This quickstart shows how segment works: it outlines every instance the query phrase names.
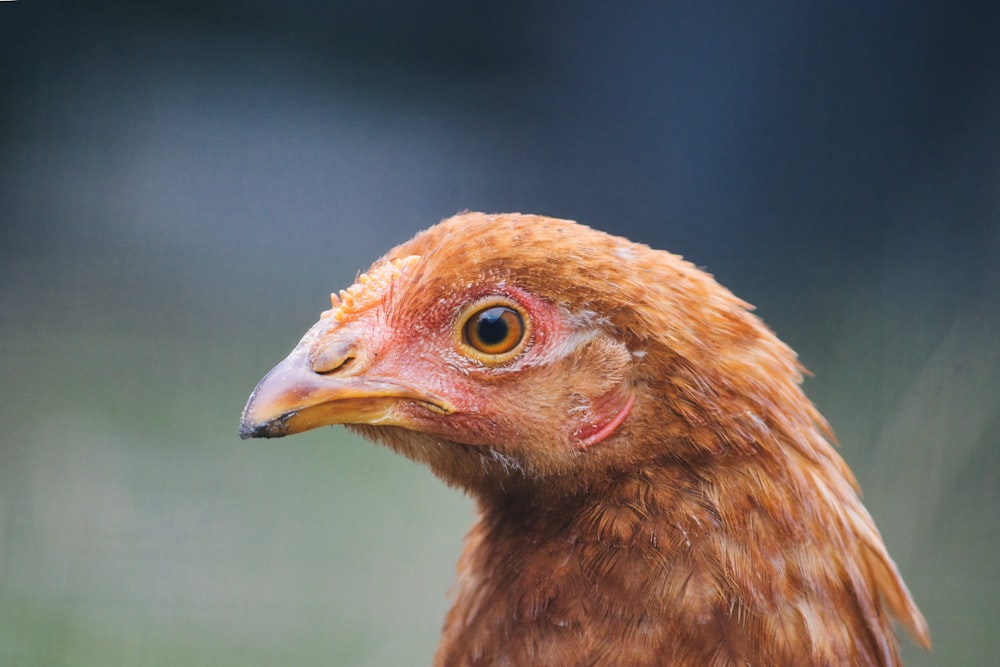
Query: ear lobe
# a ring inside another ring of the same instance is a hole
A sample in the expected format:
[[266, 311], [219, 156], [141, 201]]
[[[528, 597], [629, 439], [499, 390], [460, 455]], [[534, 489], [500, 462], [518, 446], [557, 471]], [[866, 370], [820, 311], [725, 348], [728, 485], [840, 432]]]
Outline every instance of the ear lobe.
[[585, 449], [602, 441], [611, 436], [628, 417], [635, 403], [635, 393], [632, 388], [622, 383], [591, 403], [585, 417], [582, 422], [572, 434], [578, 441], [576, 448]]
[[586, 449], [610, 437], [629, 416], [636, 400], [635, 390], [630, 379], [632, 375], [629, 371], [632, 363], [632, 356], [624, 344], [605, 335], [599, 335], [583, 345], [567, 359], [573, 386], [577, 389], [580, 400], [579, 409], [573, 413], [576, 423], [572, 426], [573, 448]]

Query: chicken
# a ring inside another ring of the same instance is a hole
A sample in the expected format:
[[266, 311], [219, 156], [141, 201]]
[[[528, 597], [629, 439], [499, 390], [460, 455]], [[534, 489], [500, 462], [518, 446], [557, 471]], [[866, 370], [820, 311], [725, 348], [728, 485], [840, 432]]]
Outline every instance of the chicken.
[[929, 630], [858, 496], [857, 481], [833, 447], [830, 427], [800, 389], [803, 370], [793, 353], [734, 295], [682, 258], [568, 221], [530, 215], [462, 213], [426, 230], [388, 253], [338, 296], [298, 344], [256, 387], [241, 418], [241, 437], [276, 437], [339, 423], [418, 462], [475, 499], [479, 515], [460, 558], [452, 608], [446, 618], [434, 665], [891, 665], [899, 663], [894, 617], [923, 648], [930, 648]]

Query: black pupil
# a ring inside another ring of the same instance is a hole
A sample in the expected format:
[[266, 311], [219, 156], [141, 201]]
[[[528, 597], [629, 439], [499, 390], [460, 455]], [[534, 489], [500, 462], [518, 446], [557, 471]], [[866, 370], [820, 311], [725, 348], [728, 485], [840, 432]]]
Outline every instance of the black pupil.
[[476, 323], [476, 330], [479, 338], [485, 345], [492, 346], [502, 343], [507, 337], [509, 333], [509, 325], [504, 316], [508, 309], [501, 307], [495, 307], [482, 312], [478, 317]]

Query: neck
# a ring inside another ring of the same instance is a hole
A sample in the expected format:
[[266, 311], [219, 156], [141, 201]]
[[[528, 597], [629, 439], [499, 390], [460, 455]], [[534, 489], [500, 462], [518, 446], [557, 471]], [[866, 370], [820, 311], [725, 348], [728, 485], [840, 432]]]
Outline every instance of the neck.
[[[752, 469], [734, 470], [733, 460], [694, 470], [684, 465], [666, 463], [615, 477], [577, 494], [544, 501], [512, 495], [479, 498], [480, 519], [469, 535], [460, 563], [455, 603], [447, 618], [435, 665], [508, 664], [577, 664], [618, 664], [800, 664], [825, 661], [890, 665], [895, 652], [887, 619], [876, 628], [840, 618], [845, 609], [829, 606], [846, 599], [853, 605], [878, 604], [878, 591], [856, 591], [846, 582], [801, 571], [812, 545], [828, 540], [829, 526], [791, 526], [781, 508], [761, 506], [757, 490], [725, 487], [718, 469], [724, 464], [728, 473], [754, 477]], [[803, 502], [792, 480], [778, 480], [771, 492], [775, 504]], [[839, 642], [820, 645], [810, 633], [815, 622], [846, 629]], [[775, 641], [763, 646], [747, 638], [760, 635], [763, 627]], [[857, 576], [857, 564], [846, 563], [854, 569], [840, 577]], [[792, 490], [776, 490], [785, 481]], [[873, 632], [890, 634], [880, 640]]]

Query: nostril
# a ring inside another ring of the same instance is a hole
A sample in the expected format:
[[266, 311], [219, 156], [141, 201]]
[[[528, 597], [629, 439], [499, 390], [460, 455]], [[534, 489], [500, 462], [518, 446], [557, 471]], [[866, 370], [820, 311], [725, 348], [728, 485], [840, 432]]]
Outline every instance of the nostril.
[[344, 371], [357, 359], [354, 346], [350, 341], [343, 341], [323, 346], [318, 346], [312, 350], [309, 356], [310, 365], [313, 371], [319, 374], [330, 374]]
[[323, 375], [337, 373], [347, 369], [355, 360], [357, 358], [350, 356], [343, 359], [339, 364], [332, 368], [324, 369], [315, 368], [314, 370], [319, 374]]

